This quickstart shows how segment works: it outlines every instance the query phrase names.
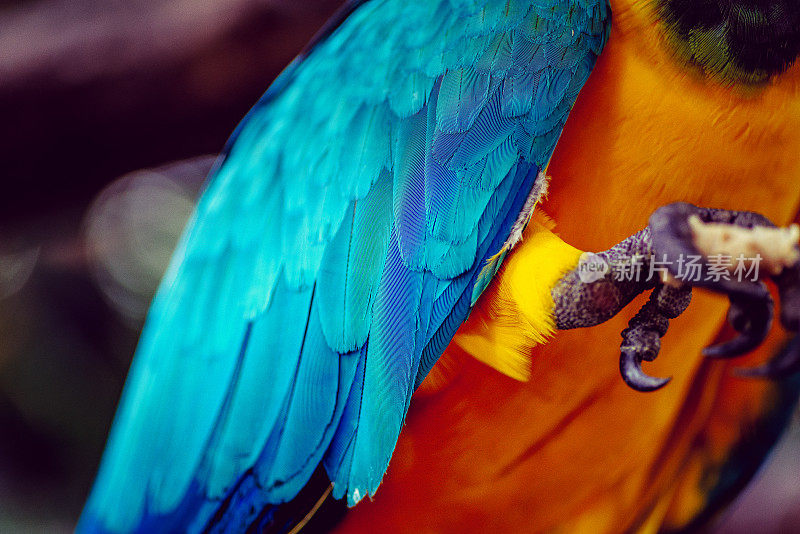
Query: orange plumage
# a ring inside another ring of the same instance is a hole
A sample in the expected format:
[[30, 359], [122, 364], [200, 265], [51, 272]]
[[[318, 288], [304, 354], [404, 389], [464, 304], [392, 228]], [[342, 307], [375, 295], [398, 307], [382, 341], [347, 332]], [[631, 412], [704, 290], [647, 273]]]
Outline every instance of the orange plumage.
[[[374, 501], [359, 504], [340, 527], [344, 532], [457, 532], [496, 529], [525, 532], [602, 532], [667, 530], [686, 526], [701, 513], [732, 450], [776, 401], [777, 384], [736, 378], [731, 369], [767, 359], [787, 340], [777, 326], [762, 348], [743, 360], [725, 363], [705, 360], [699, 350], [727, 331], [723, 328], [727, 304], [725, 297], [697, 291], [690, 309], [672, 323], [658, 360], [646, 368], [650, 374], [675, 377], [667, 388], [647, 396], [630, 390], [618, 376], [619, 333], [644, 301], [640, 297], [620, 315], [598, 327], [556, 333], [549, 343], [537, 344], [546, 331], [523, 331], [532, 326], [523, 319], [503, 327], [521, 334], [491, 338], [529, 361], [530, 380], [519, 382], [474, 359], [468, 353], [480, 343], [466, 342], [467, 337], [496, 335], [492, 321], [501, 307], [525, 307], [504, 290], [516, 283], [537, 283], [524, 277], [535, 261], [549, 261], [532, 234], [549, 231], [546, 224], [531, 224], [526, 235], [416, 397], [386, 477]], [[667, 202], [684, 201], [703, 206], [761, 212], [780, 225], [796, 220], [800, 199], [800, 63], [762, 89], [727, 87], [689, 71], [671, 52], [647, 1], [615, 0], [612, 36], [568, 121], [548, 171], [552, 177], [549, 196], [541, 208], [555, 222], [555, 231], [564, 242], [583, 250], [603, 250], [645, 226], [650, 213]]]

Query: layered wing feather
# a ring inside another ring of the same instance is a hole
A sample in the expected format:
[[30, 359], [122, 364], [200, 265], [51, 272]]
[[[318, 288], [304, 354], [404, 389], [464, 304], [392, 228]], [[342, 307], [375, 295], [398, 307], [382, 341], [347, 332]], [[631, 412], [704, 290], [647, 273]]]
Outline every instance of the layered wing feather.
[[373, 0], [359, 4], [342, 24], [284, 73], [240, 125], [212, 177], [155, 299], [131, 371], [98, 478], [80, 525], [83, 531], [190, 530], [241, 531], [254, 521], [262, 507], [292, 499], [322, 461], [334, 484], [334, 494], [354, 504], [377, 489], [392, 454], [411, 396], [469, 312], [481, 266], [500, 251], [541, 170], [546, 166], [568, 113], [607, 36], [607, 8], [604, 0], [424, 0]]

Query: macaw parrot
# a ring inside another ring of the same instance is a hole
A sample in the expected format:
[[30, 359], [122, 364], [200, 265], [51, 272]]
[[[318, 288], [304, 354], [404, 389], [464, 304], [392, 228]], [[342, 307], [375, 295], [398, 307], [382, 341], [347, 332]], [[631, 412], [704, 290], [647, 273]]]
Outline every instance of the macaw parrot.
[[[458, 532], [479, 530], [597, 532], [680, 530], [709, 521], [749, 479], [781, 432], [798, 397], [800, 381], [785, 377], [800, 368], [800, 343], [789, 334], [800, 326], [800, 277], [796, 229], [778, 229], [796, 220], [800, 197], [800, 5], [784, 0], [351, 0], [268, 89], [225, 146], [152, 304], [95, 484], [77, 528], [82, 533], [297, 531], [343, 500], [350, 508], [335, 526], [343, 532]], [[745, 280], [713, 274], [712, 258], [741, 248], [764, 258], [760, 276]], [[642, 265], [650, 277], [619, 277], [603, 269]], [[731, 369], [768, 361], [753, 372], [769, 380], [738, 377]], [[680, 269], [683, 256], [701, 257], [695, 279]], [[702, 349], [711, 357], [750, 355], [732, 362], [703, 358]], [[780, 328], [771, 328], [776, 300], [780, 303]]]

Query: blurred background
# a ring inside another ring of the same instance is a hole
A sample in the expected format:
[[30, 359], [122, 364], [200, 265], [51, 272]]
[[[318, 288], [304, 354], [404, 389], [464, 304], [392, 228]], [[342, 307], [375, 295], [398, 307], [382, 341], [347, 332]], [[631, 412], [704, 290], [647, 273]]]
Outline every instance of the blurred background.
[[[90, 487], [147, 306], [214, 157], [241, 117], [341, 2], [331, 0], [0, 0], [0, 231], [0, 532], [70, 532]], [[800, 425], [795, 424], [758, 478], [714, 532], [792, 532], [800, 522]]]

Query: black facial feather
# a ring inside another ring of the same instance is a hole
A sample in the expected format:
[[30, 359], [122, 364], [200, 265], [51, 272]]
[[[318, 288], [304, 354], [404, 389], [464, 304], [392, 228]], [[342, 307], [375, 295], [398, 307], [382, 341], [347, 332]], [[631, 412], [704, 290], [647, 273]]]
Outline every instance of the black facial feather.
[[661, 18], [680, 55], [706, 72], [729, 82], [752, 84], [763, 83], [788, 69], [800, 54], [800, 1], [794, 0], [655, 0]]

